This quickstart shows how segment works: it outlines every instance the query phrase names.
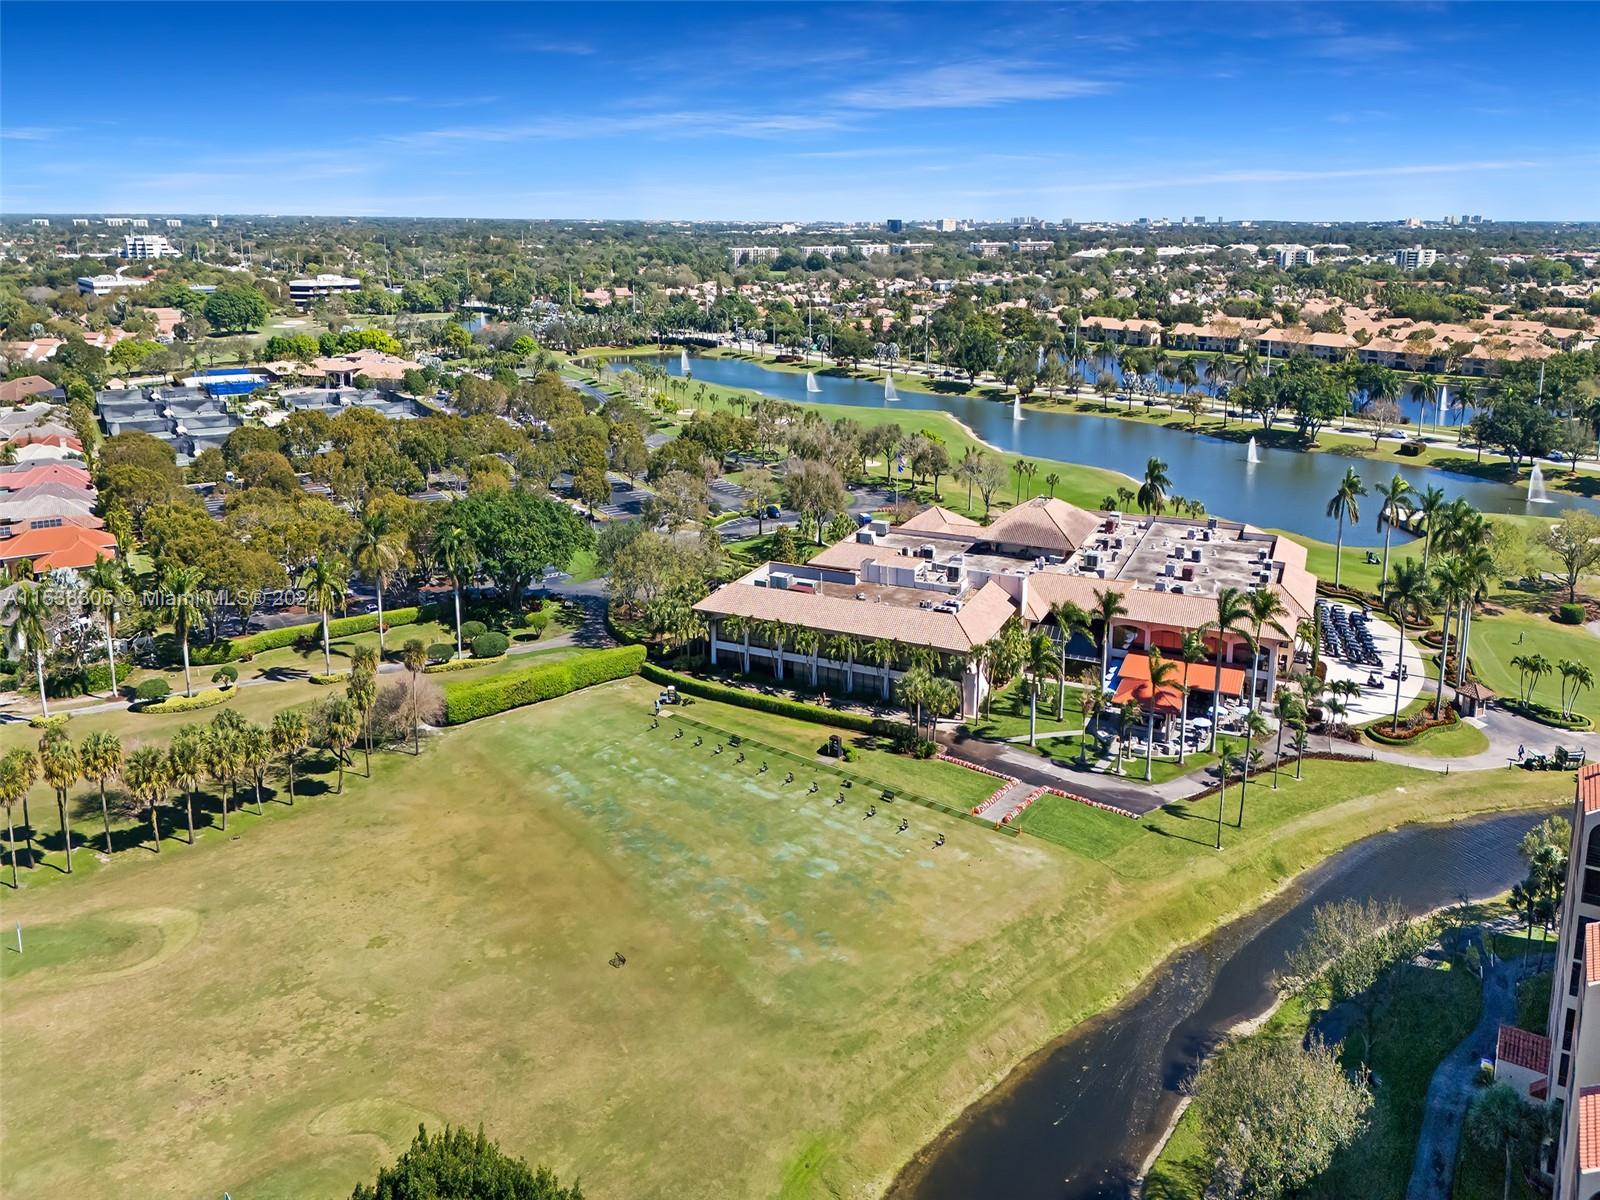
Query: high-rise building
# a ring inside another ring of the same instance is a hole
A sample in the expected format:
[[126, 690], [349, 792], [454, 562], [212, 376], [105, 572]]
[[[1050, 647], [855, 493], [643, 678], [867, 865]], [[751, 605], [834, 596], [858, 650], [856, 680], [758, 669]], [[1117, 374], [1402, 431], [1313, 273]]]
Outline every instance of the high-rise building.
[[1416, 245], [1412, 247], [1396, 250], [1393, 257], [1394, 263], [1403, 270], [1413, 271], [1433, 265], [1437, 259], [1437, 250]]
[[902, 232], [904, 227], [903, 219], [893, 218], [885, 220], [885, 227], [887, 232], [894, 233]]
[[1316, 258], [1314, 249], [1305, 245], [1294, 244], [1277, 247], [1275, 251], [1276, 265], [1281, 269], [1286, 269], [1291, 267], [1308, 266], [1314, 264]]
[[181, 257], [181, 253], [164, 236], [141, 234], [129, 234], [124, 236], [120, 256], [125, 259], [140, 260]]

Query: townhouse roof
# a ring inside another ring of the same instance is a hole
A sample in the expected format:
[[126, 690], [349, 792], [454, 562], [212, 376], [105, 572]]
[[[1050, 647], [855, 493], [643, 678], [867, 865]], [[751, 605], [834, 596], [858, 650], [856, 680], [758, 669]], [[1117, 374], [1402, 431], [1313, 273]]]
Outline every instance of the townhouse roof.
[[85, 520], [93, 521], [96, 528], [104, 524], [92, 514], [93, 503], [89, 501], [68, 500], [58, 496], [35, 494], [19, 501], [9, 502], [0, 501], [0, 522], [13, 523], [46, 518], [58, 518], [82, 524]]
[[72, 525], [65, 525], [60, 527], [26, 530], [0, 543], [0, 561], [9, 562], [31, 560], [36, 572], [65, 568], [77, 569], [89, 566], [100, 556], [116, 557], [116, 540], [109, 532]]
[[1551, 1044], [1549, 1038], [1503, 1023], [1499, 1028], [1497, 1039], [1496, 1060], [1543, 1074], [1548, 1070]]
[[1009, 595], [992, 580], [976, 591], [956, 612], [940, 612], [819, 592], [801, 592], [772, 587], [757, 587], [741, 582], [727, 583], [695, 605], [696, 610], [712, 617], [733, 616], [756, 621], [779, 621], [828, 633], [894, 641], [954, 653], [965, 653], [994, 636], [1016, 611]]
[[1600, 811], [1600, 762], [1588, 764], [1579, 769], [1577, 780], [1577, 796], [1587, 815]]
[[419, 364], [395, 355], [373, 350], [360, 350], [351, 353], [315, 359], [313, 365], [318, 372], [362, 374], [374, 379], [399, 380], [407, 370], [418, 369]]
[[961, 530], [978, 530], [982, 528], [981, 523], [968, 517], [938, 505], [931, 505], [898, 526], [899, 529], [918, 532], [939, 532]]
[[75, 464], [60, 462], [48, 462], [18, 466], [0, 472], [0, 491], [14, 491], [44, 483], [57, 483], [93, 492], [92, 478], [84, 468]]
[[1583, 1173], [1600, 1169], [1600, 1086], [1591, 1086], [1580, 1089], [1578, 1099], [1579, 1168]]
[[36, 483], [13, 491], [0, 491], [0, 519], [9, 519], [7, 513], [20, 510], [24, 506], [36, 503], [48, 506], [48, 512], [89, 512], [94, 508], [97, 498], [93, 490], [80, 488], [58, 482]]

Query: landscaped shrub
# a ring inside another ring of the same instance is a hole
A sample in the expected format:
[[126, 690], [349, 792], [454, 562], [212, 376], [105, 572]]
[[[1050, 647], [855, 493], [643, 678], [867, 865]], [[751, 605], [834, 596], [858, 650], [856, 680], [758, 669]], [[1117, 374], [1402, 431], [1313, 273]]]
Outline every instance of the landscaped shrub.
[[178, 713], [214, 707], [226, 702], [231, 696], [231, 691], [219, 689], [207, 690], [193, 696], [175, 695], [162, 700], [140, 706], [133, 711], [149, 714], [163, 714]]
[[238, 679], [238, 669], [230, 664], [225, 664], [212, 674], [212, 682], [220, 684], [225, 689], [234, 685]]
[[1564, 717], [1557, 709], [1535, 701], [1525, 702], [1515, 698], [1503, 698], [1500, 705], [1507, 710], [1545, 725], [1566, 730], [1586, 730], [1592, 726], [1591, 719], [1581, 713], [1573, 713], [1571, 717]]
[[473, 640], [487, 631], [486, 623], [476, 620], [467, 620], [461, 626], [460, 633], [464, 643], [470, 644]]
[[1580, 625], [1584, 623], [1586, 615], [1584, 606], [1577, 603], [1562, 603], [1557, 610], [1555, 617], [1558, 622], [1569, 625]]
[[637, 673], [644, 659], [643, 647], [629, 646], [596, 651], [559, 662], [508, 673], [490, 679], [446, 685], [444, 723], [454, 725], [556, 697], [597, 684]]
[[546, 606], [526, 614], [523, 620], [524, 627], [539, 635], [548, 626], [554, 615], [554, 611]]
[[[282, 627], [201, 646], [191, 646], [190, 657], [192, 665], [212, 666], [276, 649], [302, 644], [309, 648], [321, 644], [321, 625], [318, 621]], [[403, 607], [385, 611], [385, 628], [392, 628], [437, 619], [438, 606], [430, 604], [418, 607]], [[334, 639], [377, 630], [376, 613], [334, 619], [329, 622], [329, 638]], [[180, 651], [172, 635], [164, 634], [157, 638], [157, 654], [168, 663], [179, 662]]]
[[424, 666], [423, 674], [435, 674], [451, 672], [481, 667], [491, 663], [503, 661], [507, 655], [502, 655], [491, 658], [468, 658], [452, 659], [447, 661], [430, 663]]
[[505, 654], [509, 645], [509, 640], [505, 634], [495, 631], [488, 631], [478, 635], [471, 643], [471, 650], [474, 658], [494, 658]]
[[441, 642], [428, 645], [426, 651], [427, 656], [430, 661], [436, 663], [447, 661], [456, 653], [454, 644]]
[[171, 686], [165, 678], [157, 676], [146, 679], [137, 686], [134, 693], [135, 700], [141, 702], [161, 701], [171, 693]]
[[332, 686], [345, 681], [348, 676], [348, 672], [334, 672], [325, 674], [319, 673], [310, 675], [309, 679], [313, 685], [324, 686]]
[[641, 667], [641, 674], [647, 679], [665, 685], [675, 685], [680, 693], [715, 700], [777, 715], [884, 736], [894, 736], [906, 727], [899, 723], [854, 713], [838, 712], [818, 706], [774, 696], [677, 673], [647, 662]]

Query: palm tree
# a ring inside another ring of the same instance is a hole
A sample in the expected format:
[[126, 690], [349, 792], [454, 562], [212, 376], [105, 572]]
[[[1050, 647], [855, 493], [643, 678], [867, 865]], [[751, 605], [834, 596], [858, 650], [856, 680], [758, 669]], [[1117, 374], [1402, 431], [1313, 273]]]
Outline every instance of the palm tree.
[[1355, 469], [1350, 467], [1334, 495], [1329, 501], [1325, 512], [1328, 517], [1337, 519], [1336, 559], [1335, 564], [1335, 586], [1339, 586], [1342, 562], [1342, 534], [1346, 517], [1353, 525], [1359, 521], [1359, 509], [1358, 498], [1367, 494], [1367, 489]]
[[1206, 650], [1201, 630], [1190, 630], [1184, 634], [1180, 650], [1180, 656], [1185, 665], [1184, 670], [1184, 682], [1180, 687], [1181, 702], [1180, 711], [1180, 732], [1178, 756], [1178, 762], [1181, 766], [1185, 759], [1187, 735], [1187, 716], [1188, 700], [1191, 689], [1188, 679], [1191, 667], [1204, 660]]
[[221, 828], [225, 832], [227, 828], [233, 780], [237, 777], [241, 755], [236, 731], [229, 726], [213, 722], [201, 735], [202, 754], [206, 772], [218, 785], [221, 804]]
[[97, 553], [95, 561], [84, 572], [88, 605], [91, 611], [101, 616], [104, 624], [106, 650], [110, 673], [110, 689], [112, 696], [118, 693], [118, 684], [114, 645], [117, 607], [124, 594], [123, 568], [117, 561]]
[[1123, 602], [1121, 593], [1112, 588], [1094, 590], [1094, 605], [1090, 612], [1091, 616], [1101, 621], [1100, 650], [1100, 674], [1095, 685], [1097, 691], [1106, 688], [1106, 677], [1109, 673], [1109, 656], [1116, 617], [1127, 614], [1127, 609]]
[[1449, 658], [1451, 617], [1471, 592], [1471, 579], [1454, 556], [1448, 556], [1433, 568], [1434, 590], [1440, 602], [1442, 639], [1436, 697], [1434, 709], [1436, 719], [1442, 714], [1443, 696]]
[[1092, 620], [1087, 612], [1070, 600], [1052, 606], [1051, 613], [1055, 621], [1060, 638], [1057, 674], [1058, 683], [1056, 721], [1064, 720], [1064, 701], [1066, 670], [1066, 653], [1068, 644], [1076, 631], [1088, 632], [1092, 625]]
[[1243, 623], [1250, 617], [1250, 610], [1240, 589], [1230, 586], [1219, 589], [1216, 599], [1216, 617], [1210, 626], [1216, 632], [1216, 656], [1214, 670], [1211, 739], [1210, 750], [1215, 753], [1220, 723], [1220, 708], [1222, 667], [1226, 635], [1230, 633], [1241, 634]]
[[1433, 541], [1438, 528], [1440, 518], [1447, 508], [1448, 502], [1446, 495], [1441, 489], [1435, 486], [1428, 486], [1412, 503], [1412, 512], [1422, 519], [1424, 531], [1424, 551], [1423, 568], [1426, 573], [1431, 567], [1430, 557]]
[[1079, 739], [1079, 762], [1081, 767], [1086, 764], [1086, 752], [1090, 734], [1090, 728], [1102, 705], [1102, 694], [1098, 688], [1082, 689], [1079, 696], [1080, 714], [1083, 720], [1083, 726]]
[[1256, 706], [1258, 688], [1256, 664], [1265, 633], [1269, 629], [1286, 639], [1292, 637], [1279, 619], [1289, 614], [1278, 593], [1269, 587], [1246, 593], [1245, 602], [1250, 614], [1252, 659], [1250, 702], [1252, 709]]
[[[1582, 692], [1591, 689], [1594, 685], [1594, 672], [1588, 665], [1568, 660], [1561, 660], [1557, 665], [1562, 677], [1563, 713], [1570, 720], [1573, 716], [1573, 710]], [[1567, 693], [1570, 685], [1570, 697]]]
[[1037, 704], [1044, 676], [1055, 673], [1057, 666], [1056, 645], [1047, 632], [1041, 631], [1033, 635], [1028, 644], [1026, 665], [1030, 676], [1031, 685], [1029, 691], [1029, 747], [1036, 746]]
[[7, 604], [7, 611], [0, 620], [10, 625], [10, 643], [19, 655], [31, 652], [34, 658], [43, 716], [49, 718], [44, 667], [45, 654], [49, 638], [48, 631], [52, 608], [44, 585], [23, 580], [18, 582]]
[[420, 674], [427, 661], [426, 646], [420, 638], [412, 638], [403, 645], [401, 653], [402, 662], [410, 677], [411, 702], [413, 729], [414, 755], [420, 755], [420, 712], [418, 707], [416, 691]]
[[206, 755], [206, 738], [203, 729], [194, 725], [184, 725], [175, 732], [167, 748], [167, 769], [171, 781], [185, 791], [188, 838], [190, 845], [194, 842], [193, 798], [201, 775], [205, 769]]
[[1304, 720], [1294, 726], [1295, 731], [1292, 741], [1297, 757], [1295, 778], [1298, 782], [1302, 777], [1302, 767], [1309, 745], [1309, 737]]
[[814, 692], [818, 686], [818, 656], [823, 639], [821, 633], [808, 627], [800, 627], [794, 634], [793, 641], [796, 652], [809, 657], [810, 685]]
[[1137, 493], [1137, 499], [1141, 510], [1147, 514], [1164, 512], [1172, 485], [1167, 473], [1167, 464], [1157, 457], [1153, 456], [1148, 459], [1144, 480]]
[[845, 664], [846, 686], [847, 693], [853, 693], [853, 676], [855, 639], [849, 635], [839, 634], [828, 637], [825, 642], [823, 650], [833, 662]]
[[1150, 707], [1147, 713], [1146, 748], [1146, 766], [1145, 781], [1150, 781], [1152, 774], [1153, 741], [1155, 708], [1162, 688], [1176, 686], [1180, 696], [1180, 711], [1183, 704], [1185, 691], [1183, 685], [1173, 685], [1172, 680], [1179, 673], [1177, 664], [1165, 659], [1159, 649], [1151, 648], [1147, 653], [1151, 685]]
[[351, 669], [345, 693], [359, 716], [363, 733], [366, 777], [370, 778], [371, 729], [370, 718], [377, 696], [376, 670], [377, 666], [377, 652], [371, 646], [359, 645], [352, 650]]
[[1280, 686], [1275, 699], [1274, 710], [1278, 725], [1278, 733], [1273, 770], [1273, 789], [1277, 790], [1278, 786], [1284, 736], [1286, 728], [1303, 719], [1305, 710], [1300, 698], [1287, 688]]
[[457, 657], [463, 654], [461, 628], [462, 624], [461, 607], [462, 580], [471, 576], [477, 568], [478, 560], [470, 533], [460, 524], [448, 520], [439, 527], [435, 540], [434, 552], [439, 564], [452, 581], [455, 615]]
[[1402, 559], [1395, 563], [1392, 576], [1386, 589], [1385, 608], [1396, 621], [1399, 627], [1401, 654], [1395, 671], [1396, 681], [1394, 712], [1390, 732], [1397, 732], [1400, 703], [1401, 674], [1407, 625], [1414, 622], [1419, 623], [1426, 619], [1428, 605], [1433, 597], [1427, 576], [1421, 564], [1413, 559]]
[[889, 697], [889, 669], [896, 656], [896, 647], [890, 640], [878, 638], [867, 640], [863, 650], [863, 658], [881, 672], [882, 697], [886, 702]]
[[397, 569], [402, 559], [402, 553], [387, 510], [369, 507], [361, 517], [351, 551], [352, 562], [357, 570], [372, 580], [375, 586], [379, 654], [384, 651], [383, 587], [385, 579]]
[[175, 635], [180, 642], [185, 680], [186, 695], [193, 696], [190, 667], [189, 640], [194, 628], [202, 622], [207, 607], [205, 594], [202, 589], [203, 575], [198, 567], [171, 566], [162, 574], [160, 582], [161, 606], [169, 611]]
[[273, 757], [273, 746], [271, 734], [267, 727], [249, 722], [239, 733], [238, 740], [240, 763], [252, 779], [257, 813], [263, 815], [261, 792], [265, 776]]
[[1253, 709], [1245, 715], [1244, 724], [1246, 737], [1244, 751], [1241, 761], [1241, 782], [1240, 809], [1237, 827], [1242, 830], [1245, 810], [1246, 790], [1251, 766], [1252, 744], [1255, 739], [1265, 737], [1268, 731], [1265, 719], [1258, 711]]
[[304, 750], [308, 737], [308, 728], [304, 714], [297, 709], [286, 709], [275, 714], [271, 728], [271, 741], [274, 751], [285, 760], [287, 773], [289, 805], [294, 805], [294, 768], [298, 755]]
[[57, 725], [46, 729], [40, 741], [39, 756], [43, 776], [54, 792], [65, 849], [67, 874], [72, 872], [72, 846], [67, 815], [67, 798], [70, 788], [81, 776], [81, 764], [77, 751], [64, 729]]
[[338, 560], [330, 558], [317, 558], [299, 576], [298, 586], [306, 592], [308, 608], [319, 613], [325, 661], [325, 674], [332, 676], [329, 636], [329, 613], [343, 607], [347, 584], [343, 566]]
[[1055, 499], [1055, 491], [1061, 482], [1061, 478], [1059, 474], [1055, 472], [1050, 472], [1045, 477], [1045, 482], [1051, 499]]
[[[14, 808], [19, 800], [24, 802], [28, 791], [33, 784], [36, 768], [31, 751], [19, 747], [8, 751], [0, 761], [0, 806], [4, 806], [7, 822], [7, 840], [10, 851], [13, 890], [18, 889], [16, 840], [13, 819]], [[33, 862], [30, 837], [30, 868]]]
[[1411, 511], [1408, 496], [1412, 489], [1407, 480], [1397, 472], [1388, 485], [1378, 485], [1377, 496], [1380, 502], [1377, 518], [1378, 526], [1384, 530], [1385, 537], [1382, 564], [1380, 574], [1380, 603], [1383, 598], [1383, 589], [1387, 586], [1392, 530]]
[[158, 808], [165, 800], [168, 783], [166, 764], [160, 749], [152, 745], [137, 749], [127, 756], [122, 772], [125, 784], [144, 808], [149, 812], [155, 852], [160, 854], [160, 837], [158, 819]]
[[347, 698], [335, 697], [325, 702], [323, 709], [323, 725], [329, 748], [335, 755], [338, 766], [336, 793], [341, 795], [348, 748], [355, 743], [360, 731], [360, 717], [355, 707]]
[[120, 739], [114, 732], [95, 730], [85, 736], [79, 751], [83, 778], [97, 782], [104, 826], [107, 855], [113, 850], [106, 793], [106, 780], [120, 771], [123, 757]]

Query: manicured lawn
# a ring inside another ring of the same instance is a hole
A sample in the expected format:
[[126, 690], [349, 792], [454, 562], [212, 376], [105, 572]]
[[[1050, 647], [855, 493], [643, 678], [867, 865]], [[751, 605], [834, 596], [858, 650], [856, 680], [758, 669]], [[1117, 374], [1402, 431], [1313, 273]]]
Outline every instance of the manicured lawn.
[[[1476, 754], [1488, 749], [1488, 737], [1479, 729], [1461, 720], [1454, 726], [1433, 729], [1400, 746], [1364, 738], [1363, 743], [1415, 755], [1431, 757], [1462, 757]], [[1386, 717], [1375, 724], [1384, 728], [1389, 722]]]
[[[1020, 677], [991, 697], [987, 713], [968, 723], [971, 731], [979, 736], [1000, 740], [1027, 735], [1029, 731], [1029, 689], [1026, 681]], [[1081, 729], [1083, 721], [1078, 705], [1080, 690], [1069, 683], [1064, 692], [1064, 720], [1056, 721], [1057, 698], [1055, 681], [1046, 680], [1040, 695], [1037, 712], [1037, 732]]]
[[[1516, 697], [1520, 687], [1519, 672], [1510, 664], [1513, 657], [1542, 654], [1553, 669], [1562, 658], [1594, 666], [1600, 663], [1600, 640], [1581, 626], [1562, 625], [1544, 616], [1508, 610], [1498, 616], [1481, 616], [1473, 621], [1470, 651], [1472, 665], [1482, 681], [1502, 695]], [[1552, 670], [1533, 691], [1534, 700], [1559, 708], [1560, 701], [1560, 676]], [[1591, 689], [1581, 694], [1573, 710], [1600, 722], [1600, 689]], [[1559, 738], [1559, 731], [1552, 730], [1552, 735]]]
[[[293, 810], [269, 799], [266, 818], [236, 814], [226, 838], [207, 825], [196, 848], [168, 836], [159, 856], [133, 847], [63, 877], [57, 851], [0, 895], [0, 928], [23, 922], [30, 955], [0, 952], [5, 992], [0, 1091], [28, 1102], [4, 1106], [0, 1189], [11, 1195], [231, 1193], [266, 1198], [340, 1195], [403, 1147], [419, 1121], [481, 1124], [508, 1149], [578, 1177], [594, 1198], [876, 1195], [904, 1160], [976, 1094], [1039, 1045], [1127, 992], [1162, 957], [1281, 888], [1288, 878], [1353, 839], [1406, 820], [1560, 802], [1571, 781], [1528, 774], [1441, 778], [1384, 764], [1308, 763], [1303, 784], [1253, 788], [1243, 831], [1227, 827], [1223, 854], [1212, 851], [1214, 802], [1172, 807], [1139, 823], [1069, 804], [1053, 817], [1054, 842], [999, 833], [898, 800], [867, 819], [861, 786], [837, 807], [798, 764], [795, 781], [674, 737], [671, 715], [650, 731], [651, 685], [631, 680], [438, 734], [418, 757], [385, 751], [370, 782], [349, 772], [344, 796], [328, 794], [325, 762]], [[901, 759], [865, 746], [847, 772], [963, 804], [990, 782], [947, 764]], [[703, 700], [681, 715], [806, 755], [829, 731]], [[54, 811], [41, 785], [33, 817], [47, 831]]]

